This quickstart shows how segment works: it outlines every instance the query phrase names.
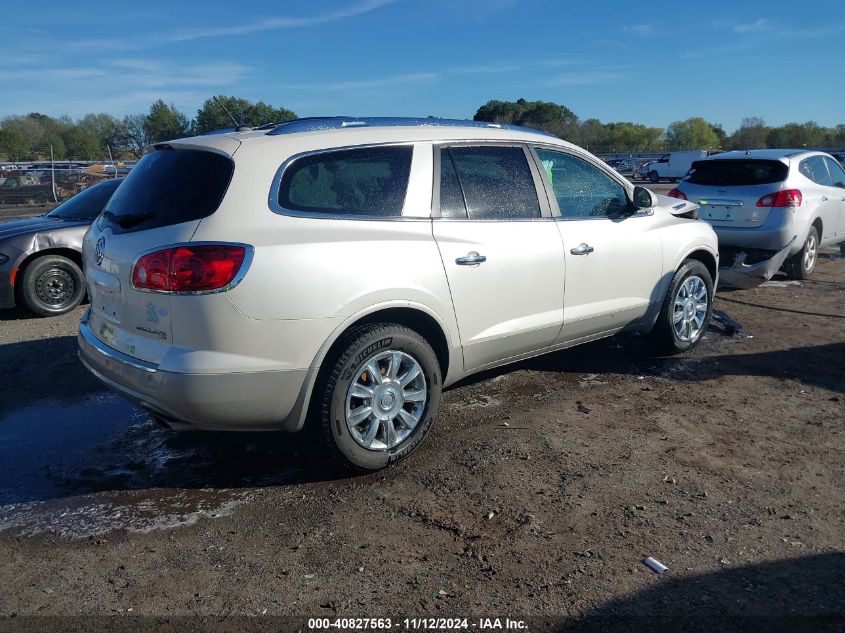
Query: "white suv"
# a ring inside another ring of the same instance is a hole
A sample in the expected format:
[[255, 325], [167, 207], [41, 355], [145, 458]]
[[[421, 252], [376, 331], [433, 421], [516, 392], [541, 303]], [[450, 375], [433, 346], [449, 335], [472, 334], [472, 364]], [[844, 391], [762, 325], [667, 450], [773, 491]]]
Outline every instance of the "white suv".
[[696, 219], [698, 206], [634, 187], [594, 156], [555, 137], [519, 128], [467, 121], [338, 118], [292, 120], [274, 128], [183, 139], [153, 146], [124, 181], [85, 238], [83, 252], [92, 305], [79, 324], [80, 359], [100, 380], [149, 411], [155, 421], [173, 429], [298, 431], [306, 424], [319, 426], [332, 452], [350, 468], [379, 469], [407, 455], [421, 442], [436, 415], [442, 388], [478, 371], [626, 331], [649, 332], [668, 351], [688, 350], [700, 340], [709, 318], [718, 266], [717, 240], [710, 225]]

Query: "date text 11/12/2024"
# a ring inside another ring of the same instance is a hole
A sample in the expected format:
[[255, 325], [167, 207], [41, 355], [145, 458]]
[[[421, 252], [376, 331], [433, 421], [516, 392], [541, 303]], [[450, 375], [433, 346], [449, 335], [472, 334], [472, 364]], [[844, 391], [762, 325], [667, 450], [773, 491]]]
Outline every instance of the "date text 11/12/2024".
[[309, 630], [339, 630], [343, 631], [380, 630], [439, 630], [443, 631], [458, 630], [509, 630], [528, 631], [528, 624], [524, 620], [505, 618], [494, 618], [483, 617], [474, 619], [466, 618], [404, 618], [400, 620], [396, 620], [389, 618], [309, 618], [307, 624]]

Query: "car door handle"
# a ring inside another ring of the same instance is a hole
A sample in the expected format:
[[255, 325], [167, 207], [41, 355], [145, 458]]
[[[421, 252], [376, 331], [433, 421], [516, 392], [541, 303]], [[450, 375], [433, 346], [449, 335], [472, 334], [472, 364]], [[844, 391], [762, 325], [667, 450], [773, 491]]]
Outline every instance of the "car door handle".
[[585, 243], [581, 243], [579, 246], [570, 250], [570, 253], [574, 255], [586, 255], [593, 252], [594, 248]]
[[480, 254], [474, 251], [472, 251], [465, 256], [459, 257], [455, 260], [456, 264], [461, 265], [477, 265], [486, 262], [486, 256]]
[[823, 201], [828, 201], [828, 197], [823, 195], [821, 199]]

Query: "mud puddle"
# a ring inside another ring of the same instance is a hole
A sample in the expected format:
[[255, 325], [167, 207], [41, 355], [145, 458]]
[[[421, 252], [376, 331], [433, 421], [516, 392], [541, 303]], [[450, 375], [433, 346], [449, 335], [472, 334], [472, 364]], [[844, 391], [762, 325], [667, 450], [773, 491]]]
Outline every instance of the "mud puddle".
[[256, 488], [311, 480], [321, 469], [321, 462], [303, 437], [281, 433], [171, 433], [152, 424], [145, 413], [113, 394], [102, 392], [69, 404], [46, 399], [0, 415], [0, 530], [15, 529], [22, 534], [50, 533], [67, 536], [89, 536], [124, 528], [135, 532], [193, 523], [199, 518], [227, 515]]

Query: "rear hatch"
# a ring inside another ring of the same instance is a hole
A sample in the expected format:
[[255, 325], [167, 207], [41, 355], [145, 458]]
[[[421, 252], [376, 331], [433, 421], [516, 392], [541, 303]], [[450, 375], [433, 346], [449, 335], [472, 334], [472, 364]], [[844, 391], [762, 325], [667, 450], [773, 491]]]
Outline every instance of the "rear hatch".
[[700, 218], [718, 227], [756, 228], [762, 225], [768, 217], [770, 207], [756, 205], [761, 198], [781, 189], [788, 172], [788, 165], [782, 161], [745, 158], [695, 160], [680, 187], [689, 200], [700, 206]]
[[89, 326], [95, 335], [108, 346], [136, 358], [158, 364], [173, 344], [169, 294], [135, 289], [132, 284], [132, 267], [141, 255], [169, 245], [190, 241], [202, 219], [215, 212], [223, 199], [234, 171], [234, 165], [229, 155], [219, 151], [175, 144], [160, 145], [141, 159], [117, 190], [84, 239], [83, 254], [91, 304]]

